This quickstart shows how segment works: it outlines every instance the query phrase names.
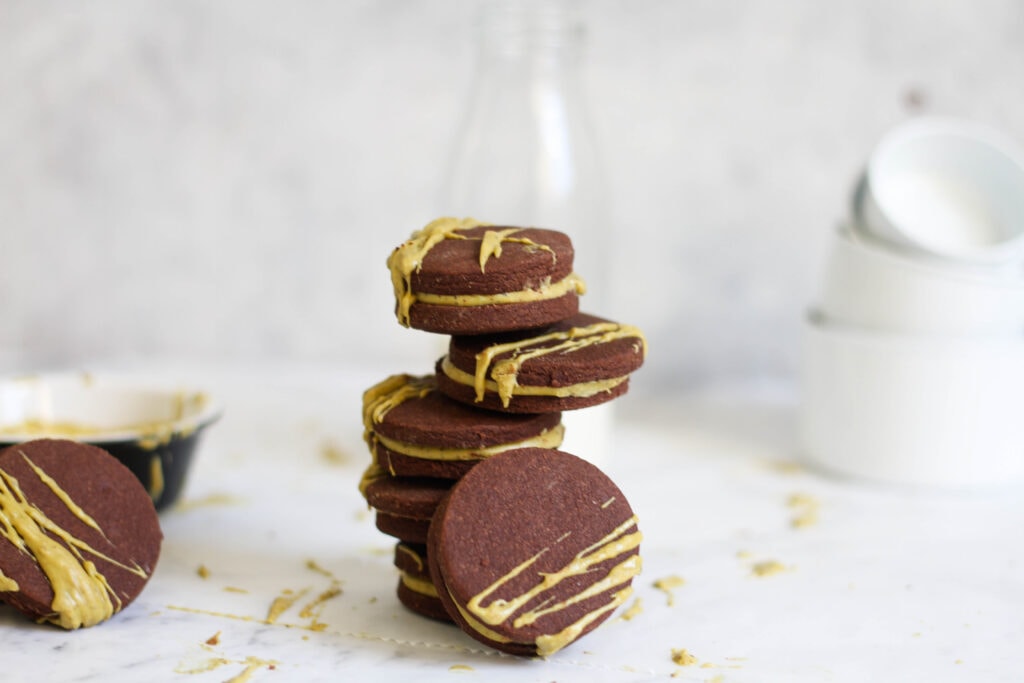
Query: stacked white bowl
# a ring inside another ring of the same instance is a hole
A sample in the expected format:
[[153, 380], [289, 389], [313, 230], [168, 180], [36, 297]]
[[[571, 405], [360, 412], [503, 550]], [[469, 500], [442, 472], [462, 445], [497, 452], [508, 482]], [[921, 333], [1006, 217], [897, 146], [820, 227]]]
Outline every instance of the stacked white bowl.
[[1024, 157], [1012, 142], [992, 130], [967, 122], [918, 118], [893, 130], [876, 146], [854, 193], [850, 221], [833, 234], [818, 301], [805, 319], [799, 440], [805, 461], [828, 471], [865, 480], [956, 489], [973, 489], [1024, 482]]

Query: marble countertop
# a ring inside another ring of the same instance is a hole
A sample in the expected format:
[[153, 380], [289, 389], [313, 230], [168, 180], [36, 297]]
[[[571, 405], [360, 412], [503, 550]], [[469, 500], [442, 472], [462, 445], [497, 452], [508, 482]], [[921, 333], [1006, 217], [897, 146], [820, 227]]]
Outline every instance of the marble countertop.
[[360, 437], [359, 400], [362, 389], [383, 377], [372, 370], [302, 366], [269, 370], [164, 368], [161, 373], [205, 385], [221, 399], [227, 412], [202, 443], [184, 499], [161, 517], [165, 538], [160, 563], [147, 589], [133, 605], [103, 625], [75, 632], [29, 623], [0, 606], [5, 681], [317, 681], [352, 680], [621, 681], [678, 680], [715, 682], [912, 680], [931, 681], [1010, 681], [1024, 675], [1024, 498], [1018, 490], [958, 495], [861, 485], [817, 475], [794, 462], [795, 401], [791, 391], [743, 387], [653, 403], [630, 395], [617, 402], [613, 454], [605, 468], [630, 499], [642, 522], [644, 571], [635, 584], [635, 599], [592, 634], [547, 660], [521, 660], [485, 650], [455, 628], [407, 612], [396, 600], [391, 540], [377, 531], [355, 484], [369, 457]]

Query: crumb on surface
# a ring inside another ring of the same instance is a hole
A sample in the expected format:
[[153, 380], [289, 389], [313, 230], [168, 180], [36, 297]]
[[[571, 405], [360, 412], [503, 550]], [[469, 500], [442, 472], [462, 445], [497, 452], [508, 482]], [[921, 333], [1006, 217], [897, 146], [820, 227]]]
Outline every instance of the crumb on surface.
[[775, 575], [789, 570], [789, 568], [775, 560], [767, 560], [765, 561], [757, 562], [752, 565], [751, 570], [752, 575], [759, 577], [766, 577]]
[[676, 575], [671, 575], [656, 580], [652, 583], [653, 587], [666, 593], [667, 597], [667, 606], [674, 606], [674, 589], [681, 587], [686, 583], [685, 579]]
[[347, 451], [340, 447], [336, 441], [332, 439], [326, 439], [320, 443], [320, 456], [326, 462], [332, 465], [346, 465], [352, 460]]
[[672, 649], [671, 656], [672, 661], [678, 665], [683, 666], [690, 666], [696, 664], [699, 660], [685, 648], [681, 648], [679, 649]]
[[204, 564], [200, 564], [197, 568], [196, 572], [198, 576], [204, 579], [208, 578], [210, 576], [210, 572], [208, 568]]
[[766, 462], [766, 466], [770, 469], [780, 474], [791, 475], [801, 473], [805, 470], [804, 466], [799, 462], [792, 460], [779, 459], [777, 460], [770, 460]]
[[242, 498], [225, 493], [212, 493], [201, 498], [182, 500], [174, 506], [175, 510], [180, 512], [189, 511], [200, 508], [223, 506], [229, 506], [240, 505], [245, 502]]
[[787, 507], [794, 511], [794, 515], [790, 521], [791, 526], [798, 529], [808, 527], [817, 523], [820, 506], [819, 500], [810, 494], [800, 493], [794, 493], [788, 497], [786, 503]]

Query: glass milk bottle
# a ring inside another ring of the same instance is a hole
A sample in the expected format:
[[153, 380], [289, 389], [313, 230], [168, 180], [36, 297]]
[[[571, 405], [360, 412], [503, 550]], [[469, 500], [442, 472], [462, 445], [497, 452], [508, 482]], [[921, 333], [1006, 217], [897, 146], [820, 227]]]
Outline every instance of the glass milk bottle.
[[[543, 2], [536, 0], [482, 2], [476, 28], [476, 68], [464, 119], [458, 131], [442, 194], [442, 213], [475, 218], [496, 224], [545, 227], [569, 233], [575, 248], [575, 269], [587, 283], [587, 292], [581, 299], [581, 311], [611, 318], [605, 306], [610, 299], [608, 271], [609, 225], [606, 186], [590, 120], [581, 74], [584, 28], [576, 4], [565, 0]], [[606, 463], [611, 453], [612, 402], [563, 414], [567, 434], [562, 448], [599, 465]]]

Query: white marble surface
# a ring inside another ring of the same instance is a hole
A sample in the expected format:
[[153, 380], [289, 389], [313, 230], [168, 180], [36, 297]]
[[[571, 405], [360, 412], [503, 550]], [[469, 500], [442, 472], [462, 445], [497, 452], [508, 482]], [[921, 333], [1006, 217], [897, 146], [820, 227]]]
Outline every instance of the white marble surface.
[[[1019, 491], [960, 496], [868, 487], [818, 476], [793, 465], [793, 397], [786, 387], [748, 386], [653, 404], [627, 396], [619, 402], [614, 459], [607, 467], [641, 516], [645, 568], [635, 587], [643, 609], [628, 622], [617, 617], [548, 661], [526, 661], [486, 652], [456, 629], [412, 615], [396, 602], [391, 540], [377, 532], [355, 485], [368, 456], [360, 438], [359, 395], [382, 372], [311, 365], [230, 369], [164, 368], [159, 374], [209, 386], [224, 400], [227, 411], [203, 444], [182, 506], [162, 515], [165, 542], [159, 566], [144, 594], [124, 612], [101, 626], [73, 633], [27, 623], [0, 607], [4, 681], [322, 681], [345, 680], [617, 681], [678, 680], [715, 682], [912, 680], [933, 681], [1018, 681], [1023, 669], [1024, 505]], [[301, 597], [273, 623], [266, 623], [270, 605], [288, 590]], [[684, 579], [671, 602], [653, 581], [674, 576]], [[685, 668], [672, 662], [672, 651], [684, 648], [698, 660]], [[337, 584], [341, 591], [303, 616], [302, 609]], [[783, 571], [757, 577], [754, 566], [777, 561]]]

